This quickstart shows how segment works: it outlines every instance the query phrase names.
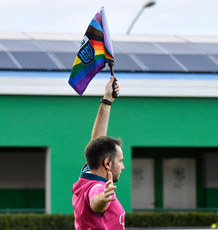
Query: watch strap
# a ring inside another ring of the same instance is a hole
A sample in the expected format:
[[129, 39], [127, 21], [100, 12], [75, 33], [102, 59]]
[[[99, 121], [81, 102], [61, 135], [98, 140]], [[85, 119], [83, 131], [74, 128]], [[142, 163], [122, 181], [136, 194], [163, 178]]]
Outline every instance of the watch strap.
[[112, 105], [112, 102], [110, 100], [102, 98], [100, 101], [100, 103], [107, 104], [108, 105]]

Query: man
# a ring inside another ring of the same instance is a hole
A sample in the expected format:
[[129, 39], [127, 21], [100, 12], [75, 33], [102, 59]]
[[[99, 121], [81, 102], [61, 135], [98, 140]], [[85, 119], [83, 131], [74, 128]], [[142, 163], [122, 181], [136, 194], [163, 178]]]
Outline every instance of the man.
[[[73, 202], [75, 221], [74, 225], [76, 230], [114, 230], [125, 229], [124, 219], [125, 215], [125, 211], [117, 199], [115, 193], [116, 187], [113, 183], [118, 181], [122, 170], [124, 169], [123, 160], [123, 153], [121, 147], [121, 140], [106, 136], [112, 102], [115, 100], [112, 96], [112, 86], [114, 79], [113, 75], [105, 88], [105, 93], [100, 105], [91, 135], [91, 141], [87, 146], [85, 150], [85, 154], [87, 162], [83, 168], [80, 178], [73, 186]], [[119, 96], [119, 86], [118, 81], [115, 87], [115, 91]]]

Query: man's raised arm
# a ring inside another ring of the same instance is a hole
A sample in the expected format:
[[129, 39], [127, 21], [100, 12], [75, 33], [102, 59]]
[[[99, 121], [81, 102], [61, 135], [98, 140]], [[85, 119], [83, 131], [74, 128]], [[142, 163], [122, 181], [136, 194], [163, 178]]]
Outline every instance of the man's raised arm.
[[[95, 122], [93, 128], [92, 132], [91, 139], [92, 140], [101, 136], [106, 136], [108, 127], [110, 113], [111, 105], [109, 105], [111, 101], [111, 103], [116, 99], [112, 97], [112, 94], [113, 90], [112, 86], [114, 79], [114, 78], [112, 75], [111, 78], [109, 82], [107, 84], [105, 88], [105, 93], [103, 99], [103, 101], [100, 105]], [[115, 86], [115, 91], [119, 96], [119, 84], [117, 79], [116, 77], [117, 82]]]

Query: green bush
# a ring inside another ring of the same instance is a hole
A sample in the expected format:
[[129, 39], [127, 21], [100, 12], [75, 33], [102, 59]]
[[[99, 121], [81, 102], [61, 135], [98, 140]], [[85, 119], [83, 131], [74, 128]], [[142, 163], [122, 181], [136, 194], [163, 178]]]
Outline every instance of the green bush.
[[73, 215], [66, 215], [56, 214], [52, 215], [42, 214], [0, 214], [0, 230], [73, 230], [74, 228], [74, 219]]
[[138, 212], [134, 213], [127, 213], [126, 216], [126, 226], [131, 227], [189, 227], [193, 226], [197, 227], [202, 226], [211, 226], [211, 224], [216, 223], [218, 220], [218, 214], [214, 212], [179, 212], [181, 213], [173, 212], [168, 213], [166, 212]]
[[[168, 212], [137, 212], [133, 213], [126, 213], [126, 227], [189, 227], [193, 226], [198, 227], [211, 226], [211, 224], [218, 222], [218, 214], [213, 212], [190, 212], [192, 213], [184, 212], [179, 213], [175, 212], [166, 213]], [[0, 230], [74, 230], [74, 219], [73, 215], [55, 214], [47, 215], [49, 214], [0, 214]]]

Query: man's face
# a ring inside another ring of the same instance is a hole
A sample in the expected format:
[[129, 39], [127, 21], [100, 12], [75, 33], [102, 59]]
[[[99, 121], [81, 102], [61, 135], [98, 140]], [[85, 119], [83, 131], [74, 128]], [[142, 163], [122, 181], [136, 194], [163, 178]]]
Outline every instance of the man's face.
[[112, 166], [111, 171], [113, 175], [113, 182], [117, 182], [119, 181], [119, 177], [123, 169], [125, 169], [123, 162], [123, 154], [122, 150], [120, 146], [116, 145], [116, 148], [117, 152], [113, 162], [112, 161]]

